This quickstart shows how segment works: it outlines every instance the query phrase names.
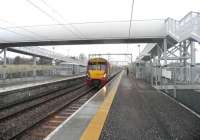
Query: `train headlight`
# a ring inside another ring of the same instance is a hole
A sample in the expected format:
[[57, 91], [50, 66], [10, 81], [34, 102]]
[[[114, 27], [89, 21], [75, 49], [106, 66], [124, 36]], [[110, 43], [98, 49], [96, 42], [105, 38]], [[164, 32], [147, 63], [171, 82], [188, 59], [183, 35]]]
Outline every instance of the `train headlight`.
[[106, 73], [102, 76], [105, 78], [106, 77]]
[[90, 75], [88, 72], [86, 75], [89, 79]]

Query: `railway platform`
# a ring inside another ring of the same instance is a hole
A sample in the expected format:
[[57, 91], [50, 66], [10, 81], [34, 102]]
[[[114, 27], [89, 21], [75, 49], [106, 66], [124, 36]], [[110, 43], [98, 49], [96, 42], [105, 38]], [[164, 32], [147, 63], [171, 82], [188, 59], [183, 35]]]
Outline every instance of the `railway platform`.
[[27, 88], [28, 88], [32, 87], [46, 84], [59, 82], [60, 81], [69, 80], [75, 78], [82, 77], [85, 75], [77, 75], [75, 76], [63, 77], [47, 78], [46, 79], [44, 78], [39, 80], [37, 79], [33, 79], [29, 81], [20, 81], [20, 80], [12, 82], [7, 82], [5, 83], [1, 82], [0, 85], [0, 95], [3, 92], [7, 92], [11, 91], [16, 90]]
[[134, 79], [133, 76], [127, 76], [122, 73], [115, 78], [110, 82], [88, 101], [68, 119], [63, 123], [48, 136], [47, 136], [45, 140], [79, 140], [77, 139], [86, 140], [131, 140], [133, 139], [144, 140], [196, 140], [200, 139], [200, 118], [164, 94], [142, 81]]

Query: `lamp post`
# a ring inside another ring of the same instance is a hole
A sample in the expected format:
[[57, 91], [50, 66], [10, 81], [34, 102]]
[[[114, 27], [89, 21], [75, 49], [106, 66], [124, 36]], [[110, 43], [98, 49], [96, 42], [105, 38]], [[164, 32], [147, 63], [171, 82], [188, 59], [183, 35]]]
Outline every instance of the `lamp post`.
[[[140, 79], [141, 77], [140, 64], [140, 60], [139, 60], [137, 69], [136, 73], [136, 77]], [[138, 45], [139, 53], [138, 60], [140, 56], [140, 44]]]
[[53, 71], [53, 76], [55, 76], [56, 70], [55, 69], [55, 65], [56, 65], [54, 57], [55, 53], [54, 51], [55, 49], [54, 45], [52, 48], [53, 52], [52, 51], [53, 57], [52, 55], [53, 61], [52, 59]]
[[140, 56], [140, 45], [138, 45], [139, 51], [139, 58]]
[[55, 58], [54, 60], [55, 51], [54, 53], [55, 47], [54, 46], [52, 47], [53, 53], [52, 51], [53, 57], [52, 55], [53, 60], [52, 58], [52, 64], [55, 65]]

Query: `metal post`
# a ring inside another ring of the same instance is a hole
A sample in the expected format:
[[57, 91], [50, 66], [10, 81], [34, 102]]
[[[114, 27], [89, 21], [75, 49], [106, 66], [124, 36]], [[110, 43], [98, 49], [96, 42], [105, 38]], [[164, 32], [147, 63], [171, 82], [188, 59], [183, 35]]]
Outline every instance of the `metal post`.
[[184, 81], [185, 83], [187, 79], [187, 70], [186, 65], [187, 61], [186, 60], [187, 50], [186, 46], [187, 48], [186, 43], [186, 41], [184, 41], [183, 44], [183, 59], [184, 57], [183, 61], [183, 65], [184, 69], [183, 73], [184, 75], [183, 74], [184, 78], [183, 77]]
[[131, 65], [133, 61], [132, 55], [131, 53]]
[[155, 81], [156, 87], [157, 85], [157, 68], [156, 59], [154, 55], [153, 60], [153, 76]]
[[195, 66], [196, 60], [195, 47], [195, 42], [193, 41], [191, 41], [191, 47], [190, 45], [191, 51], [191, 59], [190, 72], [190, 82], [193, 83], [193, 75], [192, 70], [193, 72], [193, 67]]
[[3, 79], [6, 79], [6, 70], [7, 58], [6, 59], [7, 48], [5, 48], [3, 49], [4, 55], [4, 60], [3, 58], [4, 63], [3, 61], [4, 68], [3, 73]]
[[139, 51], [139, 58], [140, 56], [140, 45], [138, 45]]
[[175, 84], [173, 91], [173, 97], [176, 98], [177, 96], [176, 90], [176, 86]]
[[[182, 57], [183, 55], [183, 50], [182, 43], [179, 43], [179, 57]], [[180, 71], [180, 80], [183, 81], [184, 79], [183, 80], [184, 75], [183, 71], [185, 70], [181, 67], [179, 69]], [[182, 67], [183, 62], [182, 59], [179, 59], [179, 60]]]
[[52, 59], [52, 65], [55, 66], [55, 61], [56, 60]]
[[175, 67], [174, 74], [174, 86], [173, 93], [173, 97], [176, 98], [176, 81], [177, 77], [176, 79], [177, 74], [175, 73], [177, 73], [177, 69]]
[[151, 75], [151, 84], [153, 87], [153, 68], [152, 59], [150, 55], [150, 63], [151, 73], [150, 71]]
[[37, 66], [36, 62], [36, 58], [37, 57], [33, 56], [33, 75], [35, 78], [36, 74], [36, 64]]
[[76, 65], [72, 64], [72, 75], [75, 75], [75, 66]]
[[157, 74], [157, 80], [159, 84], [161, 81], [161, 66], [160, 62], [161, 58], [160, 60], [161, 56], [161, 53], [159, 44], [158, 46], [157, 44], [157, 53], [158, 57], [157, 64], [157, 71], [158, 69]]
[[55, 62], [56, 64], [55, 59], [52, 59], [52, 66], [53, 66], [51, 70], [51, 76], [55, 76], [55, 64], [56, 66]]
[[196, 58], [195, 49], [195, 42], [193, 41], [191, 41], [191, 65], [194, 66], [196, 62]]
[[7, 48], [4, 48], [4, 65], [8, 64], [7, 63], [6, 52], [7, 54]]
[[164, 53], [163, 51], [164, 54], [163, 53], [164, 58], [164, 66], [167, 66], [167, 39], [165, 38], [163, 42], [164, 49]]

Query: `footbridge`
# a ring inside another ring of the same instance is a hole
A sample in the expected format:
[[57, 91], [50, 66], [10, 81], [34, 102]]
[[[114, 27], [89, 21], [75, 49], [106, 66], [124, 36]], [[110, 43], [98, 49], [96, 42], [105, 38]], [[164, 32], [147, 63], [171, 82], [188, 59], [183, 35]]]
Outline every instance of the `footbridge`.
[[200, 41], [200, 29], [199, 25], [200, 21], [200, 14], [196, 12], [190, 12], [179, 21], [171, 18], [165, 19], [153, 20], [135, 20], [131, 21], [130, 35], [129, 30], [130, 21], [117, 21], [99, 22], [95, 22], [62, 24], [41, 25], [33, 26], [9, 26], [0, 28], [0, 48], [9, 47], [33, 46], [56, 45], [62, 45], [85, 44], [95, 44], [118, 43], [158, 43], [162, 42], [165, 37], [173, 43], [179, 42], [187, 39], [191, 39], [195, 41]]
[[50, 51], [46, 49], [34, 46], [32, 47], [8, 47], [7, 50], [13, 52], [29, 55], [37, 57], [41, 57], [54, 60], [56, 61], [60, 61], [76, 64], [78, 64], [85, 63], [78, 60], [73, 59], [69, 57], [63, 55], [52, 51]]
[[0, 49], [0, 54], [3, 53], [3, 57], [4, 58], [0, 57], [0, 60], [3, 60], [4, 62], [4, 66], [7, 62], [6, 63], [7, 51], [18, 53], [22, 54], [27, 55], [33, 56], [33, 60], [34, 62], [32, 63], [36, 63], [36, 59], [35, 58], [37, 57], [44, 58], [52, 60], [52, 63], [57, 62], [55, 61], [61, 62], [65, 62], [69, 64], [78, 65], [80, 65], [85, 66], [86, 64], [87, 63], [81, 60], [71, 58], [55, 52], [39, 47], [35, 46], [31, 46], [33, 47], [10, 47], [2, 49]]
[[[166, 49], [168, 49], [175, 45], [176, 44], [184, 41], [189, 40], [197, 42], [200, 42], [200, 13], [196, 12], [190, 12], [179, 21], [175, 20], [171, 18], [165, 19], [166, 41], [167, 48]], [[157, 55], [157, 53], [156, 46], [160, 44], [156, 43], [149, 43], [151, 44], [147, 44], [144, 50], [142, 51], [139, 59], [143, 60], [146, 59], [151, 54]], [[159, 46], [162, 47], [164, 47], [164, 45]], [[163, 49], [164, 51], [164, 48], [162, 48]]]
[[[198, 71], [199, 67], [196, 63], [195, 45], [200, 42], [200, 13], [194, 12], [190, 12], [179, 21], [169, 18], [165, 20], [166, 28], [166, 36], [161, 43], [148, 43], [144, 49], [140, 54], [136, 61], [138, 74], [137, 76], [141, 78], [148, 77], [155, 86], [156, 88], [168, 90], [166, 89], [199, 89], [200, 75]], [[149, 72], [144, 70], [148, 69], [143, 67], [148, 67]], [[144, 71], [140, 72], [141, 67]]]

